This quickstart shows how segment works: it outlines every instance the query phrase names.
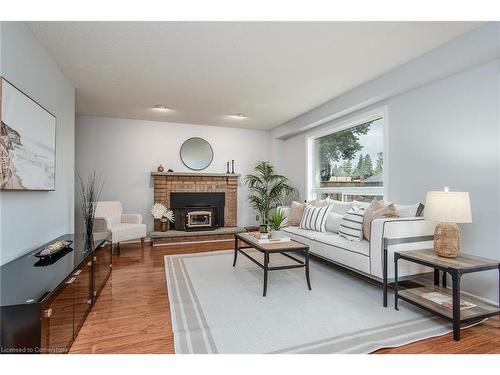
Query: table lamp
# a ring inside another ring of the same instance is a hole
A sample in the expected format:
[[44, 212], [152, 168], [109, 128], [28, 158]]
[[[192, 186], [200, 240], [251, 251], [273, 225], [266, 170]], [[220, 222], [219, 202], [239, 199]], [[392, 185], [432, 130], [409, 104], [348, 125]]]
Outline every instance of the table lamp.
[[460, 233], [457, 223], [472, 223], [469, 192], [453, 192], [449, 191], [449, 187], [445, 186], [444, 191], [433, 191], [427, 192], [424, 214], [424, 218], [428, 220], [439, 222], [435, 229], [434, 238], [434, 249], [439, 256], [451, 258], [455, 258], [458, 254], [460, 250]]

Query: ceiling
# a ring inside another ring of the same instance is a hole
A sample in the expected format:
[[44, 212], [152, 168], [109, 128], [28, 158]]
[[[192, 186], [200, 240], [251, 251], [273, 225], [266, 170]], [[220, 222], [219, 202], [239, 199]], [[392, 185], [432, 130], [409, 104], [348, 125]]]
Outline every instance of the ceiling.
[[[478, 26], [478, 22], [28, 22], [30, 29], [46, 48], [76, 89], [77, 114], [248, 128], [267, 129], [275, 127], [456, 37]], [[156, 104], [162, 104], [172, 110], [160, 112], [151, 108]], [[238, 113], [247, 114], [247, 118], [231, 117]]]

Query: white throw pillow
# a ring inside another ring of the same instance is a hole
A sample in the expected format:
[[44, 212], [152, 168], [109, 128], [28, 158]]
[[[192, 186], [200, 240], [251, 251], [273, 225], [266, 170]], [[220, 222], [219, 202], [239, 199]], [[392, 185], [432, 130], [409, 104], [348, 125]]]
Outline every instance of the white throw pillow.
[[[352, 205], [355, 205], [362, 208], [366, 209], [370, 206], [371, 202], [363, 202], [355, 200], [351, 201]], [[383, 203], [386, 204], [390, 204], [388, 203]]]
[[283, 227], [285, 227], [289, 226], [289, 219], [290, 215], [291, 207], [286, 207], [282, 206], [277, 209], [284, 214], [286, 216], [283, 222]]
[[326, 225], [326, 231], [337, 233], [339, 232], [341, 223], [344, 216], [331, 211], [328, 215]]
[[320, 200], [319, 199], [308, 201], [309, 204], [313, 206], [318, 207], [331, 206], [342, 202], [335, 200], [332, 199], [328, 197], [327, 198]]
[[338, 202], [334, 204], [332, 210], [330, 211], [343, 216], [351, 209], [352, 205], [352, 202], [345, 202], [335, 201]]
[[415, 217], [420, 204], [409, 205], [405, 205], [395, 204], [396, 212], [396, 214], [400, 217]]
[[302, 229], [316, 231], [321, 232], [325, 232], [327, 219], [331, 206], [319, 207], [309, 205], [305, 207], [305, 208], [300, 224], [299, 228]]
[[354, 204], [352, 207], [343, 218], [340, 226], [339, 235], [351, 241], [361, 241], [363, 238], [363, 220], [365, 209]]

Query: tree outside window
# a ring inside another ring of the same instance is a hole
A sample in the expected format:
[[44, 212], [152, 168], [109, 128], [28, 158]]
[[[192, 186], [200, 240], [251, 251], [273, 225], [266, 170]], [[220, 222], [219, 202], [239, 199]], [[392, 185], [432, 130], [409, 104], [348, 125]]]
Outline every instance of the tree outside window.
[[335, 132], [317, 139], [315, 145], [319, 170], [319, 181], [316, 181], [316, 187], [319, 187], [323, 195], [327, 194], [336, 199], [343, 197], [345, 201], [359, 198], [359, 194], [354, 193], [350, 194], [347, 188], [351, 187], [353, 192], [362, 188], [375, 188], [371, 194], [365, 194], [367, 199], [376, 196], [380, 196], [383, 185], [383, 140], [384, 122], [382, 117], [353, 127]]

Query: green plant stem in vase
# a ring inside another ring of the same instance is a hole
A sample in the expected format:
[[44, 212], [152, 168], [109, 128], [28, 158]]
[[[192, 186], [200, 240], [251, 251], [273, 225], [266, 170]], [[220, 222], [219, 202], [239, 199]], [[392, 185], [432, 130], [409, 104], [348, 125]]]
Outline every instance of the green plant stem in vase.
[[268, 218], [268, 220], [269, 226], [271, 230], [271, 238], [273, 239], [277, 239], [277, 240], [282, 238], [282, 229], [285, 225], [286, 215], [283, 211], [277, 209], [272, 212]]

